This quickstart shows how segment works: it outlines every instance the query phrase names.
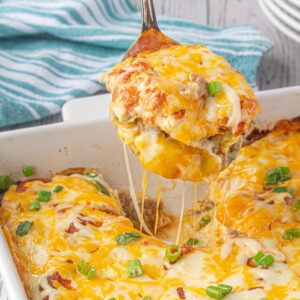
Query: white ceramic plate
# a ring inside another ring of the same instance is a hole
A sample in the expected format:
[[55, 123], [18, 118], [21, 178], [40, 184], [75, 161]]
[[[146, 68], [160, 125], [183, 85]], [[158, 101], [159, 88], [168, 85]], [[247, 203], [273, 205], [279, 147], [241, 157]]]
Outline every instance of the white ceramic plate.
[[[291, 38], [300, 44], [300, 9], [292, 4], [286, 1], [286, 2], [275, 0], [258, 0], [259, 3], [262, 10], [267, 17], [278, 29]], [[290, 11], [294, 11], [291, 15]], [[299, 0], [296, 1], [300, 2]]]
[[[64, 107], [63, 114], [67, 122], [0, 133], [0, 155], [1, 159], [0, 174], [8, 174], [16, 180], [24, 180], [21, 169], [26, 165], [31, 165], [35, 167], [34, 177], [49, 177], [54, 173], [69, 167], [83, 166], [88, 167], [97, 166], [109, 183], [116, 189], [128, 189], [128, 181], [123, 158], [122, 146], [117, 136], [115, 128], [107, 118], [107, 106], [110, 99], [109, 95], [102, 95], [94, 97], [71, 101]], [[273, 123], [282, 118], [290, 118], [300, 115], [300, 86], [257, 93], [262, 106], [262, 114], [256, 118], [257, 122]], [[11, 300], [25, 300], [26, 297], [1, 229], [0, 230], [0, 271]], [[163, 199], [168, 210], [175, 213], [179, 211], [182, 189], [182, 181], [168, 180], [161, 178], [160, 181]], [[129, 158], [136, 192], [141, 192], [142, 167], [133, 154], [129, 152]], [[147, 195], [156, 198], [156, 176], [148, 171], [147, 186]], [[193, 199], [193, 183], [187, 183], [185, 194], [188, 206]], [[204, 195], [207, 187], [205, 183], [199, 185], [199, 197]]]

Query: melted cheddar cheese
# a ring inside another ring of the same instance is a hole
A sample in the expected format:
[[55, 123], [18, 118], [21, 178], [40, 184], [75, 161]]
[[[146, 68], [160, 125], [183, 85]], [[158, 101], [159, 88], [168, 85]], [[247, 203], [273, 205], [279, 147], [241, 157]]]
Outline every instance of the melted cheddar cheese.
[[[134, 151], [144, 167], [167, 178], [180, 178], [184, 180], [197, 181], [208, 178], [211, 174], [215, 174], [226, 166], [232, 152], [239, 143], [239, 137], [248, 127], [253, 116], [259, 112], [259, 105], [249, 85], [243, 75], [230, 66], [225, 59], [213, 53], [205, 47], [200, 45], [177, 45], [151, 53], [146, 52], [117, 64], [112, 70], [102, 76], [99, 80], [105, 82], [108, 89], [112, 94], [112, 101], [110, 105], [111, 119], [117, 128], [119, 137], [127, 143]], [[208, 92], [208, 84], [217, 81], [221, 84], [223, 90], [212, 96]]]
[[[269, 299], [300, 299], [300, 281], [295, 262], [298, 257], [286, 257], [276, 243], [272, 235], [259, 239], [247, 237], [227, 237], [206, 249], [197, 249], [182, 245], [182, 254], [176, 262], [171, 264], [166, 257], [166, 244], [156, 239], [141, 233], [134, 229], [131, 221], [122, 216], [122, 210], [118, 203], [117, 193], [108, 186], [100, 175], [92, 178], [78, 174], [58, 175], [49, 180], [34, 180], [11, 186], [3, 197], [0, 214], [1, 223], [29, 299], [42, 299], [46, 300], [61, 299], [142, 299], [148, 295], [152, 299], [172, 300], [177, 299], [210, 299], [205, 292], [207, 286], [223, 283], [234, 287], [231, 293], [225, 299], [259, 299], [265, 297]], [[247, 260], [259, 251], [272, 254], [275, 258], [275, 263], [267, 269], [248, 267]], [[143, 276], [129, 279], [126, 272], [127, 265], [133, 260], [139, 258], [143, 269]], [[40, 190], [52, 192], [48, 202], [41, 202], [40, 211], [29, 211], [29, 204], [36, 199]], [[96, 268], [95, 276], [90, 280], [78, 271], [77, 264], [82, 260]], [[140, 234], [141, 238], [132, 241], [125, 245], [117, 245], [116, 236], [126, 232], [135, 232]], [[25, 220], [33, 223], [27, 234], [20, 236], [16, 235], [16, 227]], [[299, 240], [285, 241], [286, 253], [293, 253], [299, 257], [299, 252], [290, 249], [299, 249]], [[100, 181], [109, 192], [110, 196], [101, 193], [91, 181]], [[64, 188], [57, 194], [52, 191], [58, 184]], [[281, 229], [273, 235], [280, 235]], [[289, 263], [293, 258], [294, 264]]]

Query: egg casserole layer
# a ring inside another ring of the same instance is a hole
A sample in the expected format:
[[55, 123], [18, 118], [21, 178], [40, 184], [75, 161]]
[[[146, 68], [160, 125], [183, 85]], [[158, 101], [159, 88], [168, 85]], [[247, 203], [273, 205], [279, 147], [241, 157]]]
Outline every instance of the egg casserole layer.
[[[224, 168], [231, 159], [230, 155], [240, 143], [239, 137], [248, 127], [253, 116], [260, 111], [259, 105], [255, 96], [243, 75], [236, 70], [223, 58], [213, 53], [205, 47], [200, 45], [177, 45], [151, 53], [146, 52], [117, 64], [113, 69], [101, 76], [100, 80], [106, 83], [107, 88], [112, 94], [112, 101], [110, 105], [111, 119], [117, 128], [119, 137], [127, 143], [136, 154], [144, 167], [167, 178], [180, 178], [184, 180], [199, 181], [206, 178]], [[214, 91], [210, 88], [216, 83], [219, 88]]]
[[[296, 199], [300, 197], [299, 133], [300, 121], [286, 121], [279, 124], [275, 130], [262, 139], [242, 149], [236, 163], [222, 173], [216, 182], [212, 183], [210, 194], [216, 191], [217, 199], [216, 223], [212, 221], [202, 229], [191, 233], [186, 237], [199, 238], [199, 246], [205, 232], [216, 239], [205, 248], [192, 247], [187, 241], [181, 243], [179, 255], [166, 253], [169, 246], [134, 229], [131, 221], [123, 217], [117, 194], [105, 183], [100, 175], [83, 170], [79, 170], [54, 176], [51, 180], [34, 180], [11, 186], [3, 196], [0, 214], [2, 227], [6, 237], [29, 299], [111, 299], [229, 299], [247, 300], [272, 299], [300, 299], [300, 239], [295, 232], [300, 229], [298, 203]], [[39, 210], [30, 210], [30, 204], [37, 199], [41, 191], [48, 191], [51, 195], [46, 202], [41, 201]], [[253, 260], [259, 253], [268, 258], [264, 265], [255, 264]], [[218, 298], [211, 298], [211, 291], [220, 291], [220, 284], [228, 290]], [[227, 198], [223, 197], [232, 167], [234, 168]], [[20, 232], [19, 225], [27, 221], [32, 223], [26, 232]], [[268, 178], [270, 184], [266, 185], [266, 177], [273, 173], [269, 170], [276, 171], [275, 183]], [[289, 187], [288, 192], [273, 192], [274, 188], [283, 186]], [[63, 188], [58, 192], [53, 191], [59, 184]], [[293, 230], [294, 235], [286, 235], [286, 230]]]

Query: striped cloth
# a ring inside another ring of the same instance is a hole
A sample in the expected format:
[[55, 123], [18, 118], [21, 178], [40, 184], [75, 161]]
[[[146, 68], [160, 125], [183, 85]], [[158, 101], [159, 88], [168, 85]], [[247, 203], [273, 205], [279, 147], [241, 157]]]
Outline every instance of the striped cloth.
[[[0, 127], [17, 124], [52, 115], [59, 112], [63, 104], [70, 99], [92, 95], [106, 89], [98, 81], [99, 75], [113, 66], [116, 62], [120, 61], [124, 53], [137, 37], [140, 32], [141, 18], [140, 13], [130, 0], [53, 0], [49, 1], [31, 0], [0, 0]], [[256, 27], [246, 25], [217, 29], [181, 19], [163, 16], [157, 16], [162, 31], [167, 35], [183, 44], [191, 44], [200, 43], [206, 45], [213, 51], [225, 57], [236, 68], [245, 75], [249, 83], [255, 88], [256, 71], [262, 55], [273, 46], [260, 32]]]

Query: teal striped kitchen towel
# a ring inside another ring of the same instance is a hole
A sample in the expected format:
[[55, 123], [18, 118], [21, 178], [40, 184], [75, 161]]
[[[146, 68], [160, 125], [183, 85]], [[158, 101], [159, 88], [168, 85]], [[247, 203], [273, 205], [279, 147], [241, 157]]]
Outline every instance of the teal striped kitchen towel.
[[[63, 104], [70, 99], [89, 96], [105, 90], [105, 86], [97, 82], [99, 75], [121, 60], [122, 56], [140, 33], [141, 17], [139, 11], [130, 0], [53, 0], [49, 1], [31, 0], [0, 0], [0, 127], [22, 123], [45, 117], [59, 112]], [[264, 37], [256, 27], [247, 25], [222, 28], [213, 28], [186, 20], [158, 15], [158, 20], [162, 31], [167, 35], [183, 44], [191, 44], [200, 43], [207, 46], [213, 51], [225, 57], [236, 68], [245, 75], [249, 83], [255, 88], [256, 71], [262, 55], [272, 47], [271, 42]]]

